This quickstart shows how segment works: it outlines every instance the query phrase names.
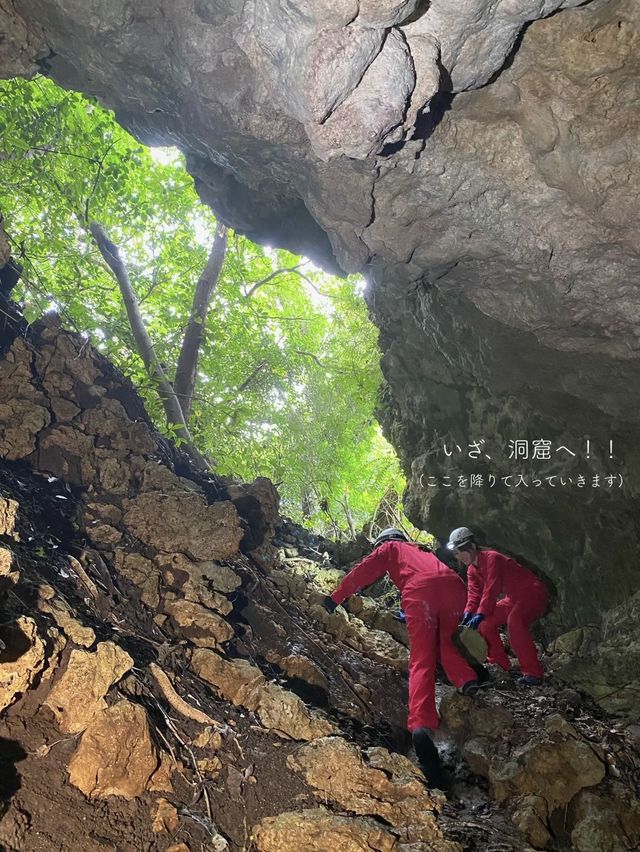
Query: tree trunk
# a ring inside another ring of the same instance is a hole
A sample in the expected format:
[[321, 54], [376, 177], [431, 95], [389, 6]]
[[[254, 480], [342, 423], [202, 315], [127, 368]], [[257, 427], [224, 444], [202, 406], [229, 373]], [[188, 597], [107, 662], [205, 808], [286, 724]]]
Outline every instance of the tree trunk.
[[209, 464], [194, 446], [179, 402], [172, 385], [166, 375], [158, 358], [152, 341], [148, 334], [139, 310], [137, 299], [129, 278], [128, 272], [120, 256], [117, 246], [109, 239], [103, 226], [97, 222], [91, 222], [90, 230], [103, 258], [111, 270], [120, 288], [136, 347], [149, 375], [156, 385], [163, 405], [168, 425], [175, 428], [176, 435], [183, 440], [191, 458], [201, 468], [208, 468]]
[[197, 283], [188, 324], [184, 335], [175, 375], [174, 392], [181, 406], [185, 423], [188, 423], [191, 412], [200, 350], [204, 335], [204, 329], [211, 298], [218, 281], [225, 257], [227, 241], [227, 227], [218, 223], [213, 243], [206, 266]]

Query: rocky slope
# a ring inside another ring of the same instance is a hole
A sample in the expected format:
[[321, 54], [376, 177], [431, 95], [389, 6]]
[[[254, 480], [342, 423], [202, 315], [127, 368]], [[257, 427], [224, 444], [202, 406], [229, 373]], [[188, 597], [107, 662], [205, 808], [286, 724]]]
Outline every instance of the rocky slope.
[[419, 771], [406, 755], [406, 637], [403, 627], [371, 600], [354, 598], [351, 615], [326, 612], [320, 601], [339, 573], [320, 541], [279, 520], [276, 491], [267, 479], [241, 485], [193, 472], [181, 454], [154, 432], [132, 387], [81, 336], [64, 331], [53, 316], [28, 328], [14, 307], [3, 304], [0, 343], [0, 681], [1, 847], [7, 850], [198, 852], [329, 852], [339, 843], [347, 852], [505, 851], [541, 848], [597, 852], [635, 849], [640, 840], [638, 727], [609, 721], [581, 695], [551, 680], [541, 694], [524, 696], [505, 682], [474, 703], [441, 686], [442, 743], [451, 775], [450, 798], [426, 789]]
[[[409, 506], [413, 520], [441, 536], [462, 522], [477, 527], [485, 540], [530, 561], [557, 589], [549, 636], [573, 630], [567, 641], [585, 657], [578, 681], [610, 708], [638, 714], [640, 652], [632, 622], [638, 607], [636, 556], [640, 530], [637, 380], [638, 338], [638, 251], [640, 8], [635, 0], [503, 0], [360, 0], [356, 2], [259, 0], [81, 3], [70, 0], [0, 0], [0, 71], [6, 75], [42, 69], [63, 84], [96, 95], [115, 108], [122, 123], [146, 141], [181, 145], [200, 192], [226, 222], [255, 238], [301, 250], [329, 267], [368, 272], [372, 313], [379, 326], [388, 388], [381, 415], [410, 475]], [[528, 441], [528, 458], [509, 459], [509, 441]], [[550, 458], [533, 459], [532, 441], [549, 441]], [[469, 486], [471, 474], [485, 478], [483, 486]]]

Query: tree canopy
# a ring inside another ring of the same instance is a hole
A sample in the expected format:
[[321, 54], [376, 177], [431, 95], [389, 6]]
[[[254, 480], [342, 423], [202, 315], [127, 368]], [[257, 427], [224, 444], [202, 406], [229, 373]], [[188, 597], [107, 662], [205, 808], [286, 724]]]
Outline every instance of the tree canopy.
[[[376, 329], [368, 319], [361, 278], [333, 278], [288, 251], [259, 246], [230, 230], [222, 269], [213, 290], [202, 334], [194, 395], [188, 416], [191, 435], [201, 451], [216, 458], [218, 471], [248, 479], [264, 474], [278, 483], [288, 514], [315, 524], [357, 528], [372, 517], [385, 495], [394, 507], [405, 484], [395, 454], [383, 437], [373, 414], [381, 381]], [[66, 322], [84, 334], [138, 386], [159, 429], [167, 427], [156, 385], [141, 359], [115, 278], [91, 233], [91, 222], [99, 222], [118, 248], [129, 277], [142, 319], [163, 369], [174, 380], [184, 334], [191, 316], [195, 286], [206, 265], [216, 230], [215, 216], [198, 198], [180, 152], [172, 149], [148, 150], [119, 126], [112, 114], [78, 93], [63, 90], [42, 76], [32, 81], [13, 80], [0, 83], [0, 205], [15, 256], [22, 255], [23, 270], [19, 293], [27, 317], [34, 318], [47, 310], [57, 310]]]

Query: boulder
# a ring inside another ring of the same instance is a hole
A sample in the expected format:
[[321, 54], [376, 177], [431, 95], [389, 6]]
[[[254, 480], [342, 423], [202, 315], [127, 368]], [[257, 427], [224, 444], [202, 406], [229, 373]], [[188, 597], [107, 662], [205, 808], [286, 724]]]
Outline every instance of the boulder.
[[100, 444], [107, 447], [113, 455], [119, 456], [134, 454], [142, 455], [151, 453], [157, 448], [149, 425], [143, 421], [133, 422], [128, 416], [123, 406], [118, 400], [111, 398], [102, 398], [96, 406], [83, 411], [80, 421], [86, 433], [100, 438]]
[[76, 404], [69, 400], [59, 397], [53, 396], [50, 401], [52, 411], [57, 423], [69, 423], [82, 411]]
[[431, 843], [433, 849], [457, 849], [456, 845], [445, 841], [436, 820], [436, 814], [442, 805], [442, 799], [429, 793], [419, 770], [406, 758], [379, 747], [370, 748], [363, 753], [340, 737], [329, 737], [314, 741], [302, 747], [288, 757], [287, 765], [303, 774], [307, 783], [322, 796], [328, 798], [339, 807], [360, 815], [376, 816], [400, 831], [408, 841]]
[[408, 671], [409, 650], [385, 631], [368, 628], [360, 619], [353, 616], [346, 617], [340, 610], [330, 614], [320, 603], [314, 603], [310, 608], [310, 614], [323, 624], [325, 630], [338, 640], [343, 642], [353, 649], [377, 662], [383, 663], [404, 672]]
[[236, 554], [243, 534], [236, 509], [231, 502], [219, 502], [209, 505], [201, 496], [190, 491], [164, 493], [155, 491], [141, 494], [134, 498], [123, 500], [124, 523], [129, 533], [154, 550], [169, 553], [179, 551], [196, 560], [225, 560]]
[[318, 665], [306, 656], [294, 654], [282, 656], [273, 651], [267, 651], [265, 656], [268, 661], [278, 666], [288, 677], [302, 680], [311, 685], [324, 689], [328, 689], [328, 682], [326, 677]]
[[119, 646], [112, 642], [100, 642], [94, 652], [72, 650], [66, 667], [51, 689], [44, 703], [52, 710], [62, 731], [66, 733], [77, 733], [86, 729], [95, 715], [106, 708], [104, 697], [109, 690], [133, 665], [133, 659]]
[[494, 740], [503, 738], [506, 731], [512, 730], [514, 723], [513, 716], [510, 711], [495, 704], [484, 704], [480, 698], [472, 699], [463, 695], [456, 691], [451, 691], [444, 696], [440, 705], [440, 714], [442, 722], [451, 733], [458, 739], [464, 739], [468, 737], [483, 737]]
[[182, 553], [173, 553], [169, 554], [159, 554], [156, 561], [163, 573], [164, 584], [175, 590], [184, 590], [187, 584], [197, 588], [203, 587], [207, 589], [212, 589], [223, 594], [230, 594], [240, 586], [241, 580], [233, 570], [224, 564], [219, 564], [213, 561], [195, 561], [189, 558]]
[[274, 817], [267, 817], [253, 827], [252, 836], [258, 852], [331, 852], [339, 848], [343, 852], [400, 852], [397, 837], [374, 820], [365, 818], [349, 817], [334, 814], [324, 808], [282, 813]]
[[177, 768], [175, 759], [169, 755], [167, 751], [162, 751], [160, 755], [160, 762], [158, 767], [152, 775], [147, 786], [148, 791], [155, 792], [173, 793], [172, 775]]
[[551, 835], [547, 826], [547, 820], [548, 814], [546, 801], [539, 796], [526, 796], [519, 804], [512, 817], [512, 821], [534, 849], [545, 849], [551, 840]]
[[0, 363], [0, 458], [15, 460], [29, 456], [36, 449], [36, 437], [51, 421], [47, 398], [35, 385], [32, 367], [32, 352], [20, 335], [14, 341]]
[[74, 615], [66, 602], [56, 596], [53, 587], [44, 585], [39, 590], [40, 601], [39, 606], [40, 610], [50, 615], [69, 641], [86, 648], [92, 647], [96, 640], [95, 632], [91, 627], [83, 625]]
[[549, 812], [568, 803], [579, 790], [598, 784], [605, 777], [605, 765], [596, 754], [590, 744], [583, 740], [571, 738], [560, 742], [544, 742], [534, 741], [515, 754], [505, 763], [493, 762], [489, 772], [489, 779], [494, 797], [499, 801], [504, 801], [513, 795], [533, 795], [545, 799]]
[[227, 486], [227, 491], [239, 514], [247, 522], [248, 528], [243, 541], [243, 551], [256, 551], [260, 556], [268, 557], [272, 550], [271, 540], [274, 535], [275, 529], [280, 520], [279, 510], [280, 498], [276, 487], [267, 477], [258, 477], [251, 483], [231, 484]]
[[164, 600], [163, 605], [164, 612], [171, 616], [177, 625], [182, 628], [181, 633], [195, 645], [199, 647], [210, 648], [218, 647], [231, 639], [234, 635], [234, 631], [231, 625], [217, 613], [199, 604], [192, 601], [167, 595]]
[[262, 724], [267, 728], [277, 733], [296, 740], [312, 740], [336, 732], [335, 726], [306, 707], [304, 703], [298, 696], [274, 683], [268, 683], [259, 692], [257, 705], [255, 709]]
[[215, 687], [218, 694], [223, 698], [237, 705], [247, 706], [256, 702], [253, 696], [255, 692], [261, 690], [266, 682], [266, 678], [258, 668], [247, 661], [242, 659], [227, 660], [217, 653], [203, 649], [194, 650], [191, 656], [191, 665], [197, 675]]
[[82, 736], [80, 743], [69, 764], [69, 780], [89, 798], [105, 798], [111, 796], [120, 796], [131, 799], [141, 796], [145, 791], [151, 777], [158, 765], [158, 758], [151, 740], [146, 713], [140, 705], [123, 700], [110, 707], [99, 710], [94, 716]]
[[640, 592], [628, 595], [621, 604], [608, 612], [599, 627], [586, 627], [577, 629], [561, 636], [554, 642], [554, 669], [560, 677], [595, 698], [607, 712], [638, 718], [640, 713], [640, 643], [637, 627], [640, 616]]
[[154, 492], [181, 492], [190, 491], [202, 495], [202, 489], [193, 481], [184, 477], [177, 476], [164, 465], [154, 461], [146, 461], [138, 473], [139, 487], [139, 493]]
[[472, 737], [464, 742], [462, 749], [462, 755], [472, 772], [483, 777], [487, 777], [492, 758], [492, 743], [488, 738], [482, 737]]
[[141, 602], [152, 609], [156, 609], [160, 601], [159, 589], [160, 583], [160, 571], [154, 562], [144, 557], [140, 553], [127, 551], [118, 547], [115, 551], [115, 564], [118, 571], [138, 589]]
[[596, 791], [582, 789], [569, 805], [569, 821], [572, 826], [571, 835], [572, 848], [577, 852], [620, 852], [640, 849], [640, 803], [630, 790], [617, 783], [613, 783], [605, 789]]
[[89, 486], [94, 482], [96, 475], [96, 467], [94, 449], [94, 438], [78, 430], [74, 425], [57, 424], [46, 430], [39, 436], [37, 458], [37, 468], [41, 471], [63, 479], [75, 485], [82, 486]]
[[280, 735], [299, 740], [310, 740], [327, 735], [335, 730], [333, 725], [308, 709], [299, 697], [274, 683], [268, 683], [258, 668], [243, 660], [226, 660], [214, 652], [200, 649], [192, 653], [192, 667], [199, 676], [214, 686], [221, 697], [256, 713], [264, 726]]

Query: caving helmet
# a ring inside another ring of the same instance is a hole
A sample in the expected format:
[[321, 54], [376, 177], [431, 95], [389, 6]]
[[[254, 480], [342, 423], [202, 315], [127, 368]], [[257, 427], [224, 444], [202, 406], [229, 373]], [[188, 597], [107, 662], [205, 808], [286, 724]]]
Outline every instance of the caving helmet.
[[394, 540], [409, 541], [409, 537], [401, 530], [397, 528], [392, 527], [382, 530], [373, 542], [373, 548], [375, 548], [387, 541]]
[[475, 543], [475, 539], [474, 535], [470, 529], [466, 527], [461, 527], [453, 530], [450, 535], [447, 545], [447, 549], [454, 550], [464, 547], [466, 545]]

